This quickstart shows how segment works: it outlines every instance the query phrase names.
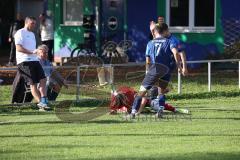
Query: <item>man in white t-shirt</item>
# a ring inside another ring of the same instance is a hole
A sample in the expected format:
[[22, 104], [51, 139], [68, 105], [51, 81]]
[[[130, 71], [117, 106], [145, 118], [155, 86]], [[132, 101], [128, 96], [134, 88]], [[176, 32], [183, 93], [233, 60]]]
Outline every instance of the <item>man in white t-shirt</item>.
[[[40, 110], [49, 109], [47, 105], [48, 102], [46, 96], [46, 78], [42, 67], [40, 64], [36, 54], [36, 40], [33, 31], [36, 25], [36, 19], [33, 17], [26, 17], [25, 22], [24, 28], [18, 30], [14, 36], [15, 40], [16, 50], [16, 58], [17, 62], [18, 70], [25, 80], [30, 86], [33, 97], [37, 100], [38, 104], [37, 104]], [[39, 87], [37, 87], [38, 82], [39, 83]]]

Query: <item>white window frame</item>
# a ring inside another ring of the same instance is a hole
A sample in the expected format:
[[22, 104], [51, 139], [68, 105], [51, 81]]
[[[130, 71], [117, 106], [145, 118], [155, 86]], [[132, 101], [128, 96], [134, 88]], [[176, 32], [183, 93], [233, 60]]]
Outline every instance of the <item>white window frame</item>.
[[63, 24], [61, 25], [66, 26], [79, 26], [83, 25], [83, 19], [80, 21], [67, 21], [66, 18], [66, 0], [63, 0]]
[[198, 27], [194, 26], [195, 8], [195, 0], [189, 0], [189, 25], [187, 26], [175, 26], [173, 27], [169, 25], [170, 23], [170, 0], [166, 0], [166, 22], [169, 26], [169, 30], [174, 33], [214, 33], [216, 30], [216, 16], [217, 2], [218, 1], [214, 0], [214, 26], [207, 27]]

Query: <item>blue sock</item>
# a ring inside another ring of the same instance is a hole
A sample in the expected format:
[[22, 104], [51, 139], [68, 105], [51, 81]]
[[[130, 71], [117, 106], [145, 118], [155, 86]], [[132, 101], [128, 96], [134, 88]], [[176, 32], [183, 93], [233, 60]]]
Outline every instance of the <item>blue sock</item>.
[[141, 96], [136, 96], [133, 103], [132, 108], [132, 113], [136, 113], [136, 110], [137, 112], [140, 107], [141, 102], [142, 98]]
[[46, 97], [41, 97], [41, 100], [39, 100], [43, 103], [47, 104], [48, 102]]
[[164, 106], [165, 104], [166, 99], [165, 95], [162, 95], [162, 94], [158, 96], [159, 102], [159, 106]]

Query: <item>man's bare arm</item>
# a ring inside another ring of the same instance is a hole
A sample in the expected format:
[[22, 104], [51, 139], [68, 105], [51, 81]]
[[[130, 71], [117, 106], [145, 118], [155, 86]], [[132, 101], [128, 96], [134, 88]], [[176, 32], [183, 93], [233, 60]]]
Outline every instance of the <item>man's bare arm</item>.
[[188, 74], [188, 72], [186, 60], [186, 55], [184, 51], [183, 51], [179, 53], [180, 55], [181, 60], [182, 64], [182, 73], [184, 76]]
[[137, 113], [135, 113], [139, 115], [141, 113], [145, 106], [147, 102], [147, 98], [145, 97], [143, 97], [141, 103], [140, 107]]
[[178, 70], [181, 74], [182, 71], [182, 68], [180, 62], [181, 58], [179, 54], [177, 49], [176, 48], [172, 48], [171, 50], [174, 56], [175, 62], [176, 60], [176, 65], [178, 69]]
[[16, 51], [21, 52], [27, 54], [33, 54], [33, 52], [28, 50], [23, 47], [22, 46], [22, 45], [17, 44], [16, 47]]
[[150, 61], [150, 57], [146, 57], [146, 74], [148, 72], [150, 63], [152, 63]]

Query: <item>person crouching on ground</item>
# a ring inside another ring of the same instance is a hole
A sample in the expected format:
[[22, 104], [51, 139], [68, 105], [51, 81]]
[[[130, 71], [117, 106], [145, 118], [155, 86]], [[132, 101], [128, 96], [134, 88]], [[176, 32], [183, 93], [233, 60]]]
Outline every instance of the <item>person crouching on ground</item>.
[[68, 87], [67, 82], [56, 70], [55, 71], [52, 64], [48, 59], [48, 49], [47, 45], [41, 44], [43, 45], [38, 46], [37, 51], [38, 58], [41, 65], [43, 67], [44, 73], [47, 79], [47, 94], [48, 100], [56, 100], [57, 97], [61, 89], [61, 88], [63, 84], [66, 88]]

